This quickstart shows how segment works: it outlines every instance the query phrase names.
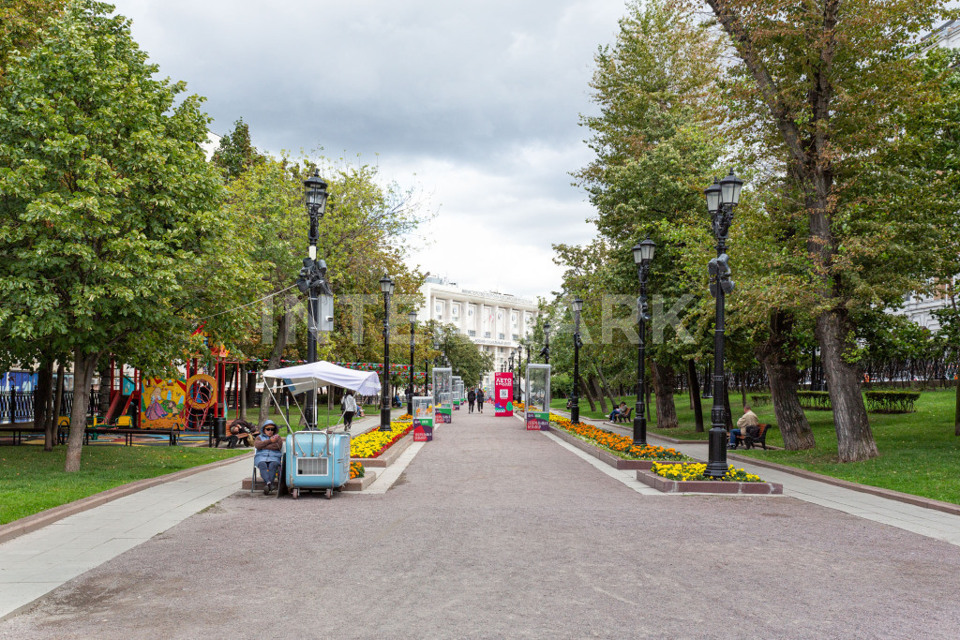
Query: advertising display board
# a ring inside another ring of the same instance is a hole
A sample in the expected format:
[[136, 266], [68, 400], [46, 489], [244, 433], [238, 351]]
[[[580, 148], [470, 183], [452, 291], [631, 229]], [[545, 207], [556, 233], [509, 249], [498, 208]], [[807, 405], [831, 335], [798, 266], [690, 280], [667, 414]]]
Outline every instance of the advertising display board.
[[432, 372], [433, 376], [433, 393], [435, 417], [435, 424], [452, 423], [452, 369], [435, 367]]
[[527, 369], [525, 387], [525, 421], [527, 430], [549, 430], [550, 403], [550, 386], [551, 366], [544, 364], [530, 364]]
[[496, 417], [507, 417], [513, 415], [513, 373], [509, 372], [494, 373], [494, 408]]
[[412, 400], [413, 404], [413, 429], [415, 442], [425, 442], [432, 441], [433, 437], [434, 417], [434, 405], [433, 398], [429, 396], [414, 396]]
[[459, 410], [462, 400], [462, 389], [463, 385], [461, 376], [452, 376], [452, 400], [453, 410]]

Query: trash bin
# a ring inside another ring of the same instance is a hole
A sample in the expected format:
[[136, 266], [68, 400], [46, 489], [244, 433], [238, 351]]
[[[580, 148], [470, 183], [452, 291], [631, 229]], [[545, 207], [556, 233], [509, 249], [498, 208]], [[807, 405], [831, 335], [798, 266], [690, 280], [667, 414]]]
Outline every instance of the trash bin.
[[213, 427], [212, 439], [217, 446], [221, 440], [227, 440], [226, 431], [226, 417], [219, 417], [214, 420]]

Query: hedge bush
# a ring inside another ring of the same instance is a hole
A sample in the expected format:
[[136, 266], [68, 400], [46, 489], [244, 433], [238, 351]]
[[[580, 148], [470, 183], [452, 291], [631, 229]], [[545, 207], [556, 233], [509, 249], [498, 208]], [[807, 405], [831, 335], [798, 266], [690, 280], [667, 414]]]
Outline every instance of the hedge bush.
[[818, 410], [832, 410], [832, 407], [828, 391], [804, 391], [802, 390], [797, 392], [798, 397], [801, 407], [805, 409]]
[[771, 402], [771, 394], [752, 394], [750, 395], [752, 406], [757, 407], [765, 406]]
[[915, 401], [919, 399], [921, 393], [908, 391], [865, 391], [865, 397], [868, 411], [880, 413], [910, 413], [915, 411], [914, 406]]

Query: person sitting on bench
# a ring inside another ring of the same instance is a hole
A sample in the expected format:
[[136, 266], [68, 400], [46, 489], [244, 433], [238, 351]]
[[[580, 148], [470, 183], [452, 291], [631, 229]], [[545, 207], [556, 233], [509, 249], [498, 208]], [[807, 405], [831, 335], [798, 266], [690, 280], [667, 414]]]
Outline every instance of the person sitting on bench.
[[227, 448], [231, 449], [235, 448], [239, 445], [244, 446], [253, 446], [255, 436], [259, 435], [254, 426], [245, 420], [237, 419], [231, 422], [228, 430], [229, 434], [227, 441]]
[[737, 449], [738, 445], [738, 438], [742, 435], [746, 436], [748, 427], [759, 428], [759, 422], [758, 418], [749, 405], [744, 405], [744, 415], [737, 421], [737, 427], [730, 430], [730, 439], [728, 445], [728, 449]]
[[266, 420], [262, 426], [260, 435], [254, 440], [254, 446], [257, 450], [254, 459], [254, 464], [259, 470], [265, 484], [264, 495], [269, 495], [275, 487], [276, 478], [282, 457], [282, 440], [278, 433], [278, 426], [271, 420]]
[[618, 422], [620, 416], [625, 415], [627, 410], [627, 406], [625, 402], [621, 402], [619, 406], [615, 407], [609, 418], [611, 422]]

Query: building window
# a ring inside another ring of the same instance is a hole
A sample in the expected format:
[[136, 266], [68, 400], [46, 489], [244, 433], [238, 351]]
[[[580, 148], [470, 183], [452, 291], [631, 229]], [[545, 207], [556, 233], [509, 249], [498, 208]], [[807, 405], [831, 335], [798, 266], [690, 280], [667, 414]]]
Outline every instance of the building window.
[[485, 331], [484, 334], [484, 338], [490, 338], [491, 336], [491, 332], [489, 331]]
[[460, 309], [460, 305], [457, 303], [455, 303], [451, 305], [451, 314], [452, 318], [459, 318]]
[[468, 305], [467, 310], [467, 317], [472, 318], [474, 315], [475, 309], [475, 305]]
[[475, 337], [476, 335], [476, 331], [474, 330], [468, 330], [467, 334], [471, 337]]
[[513, 329], [517, 329], [518, 327], [519, 318], [519, 314], [515, 311], [511, 313], [511, 325]]

